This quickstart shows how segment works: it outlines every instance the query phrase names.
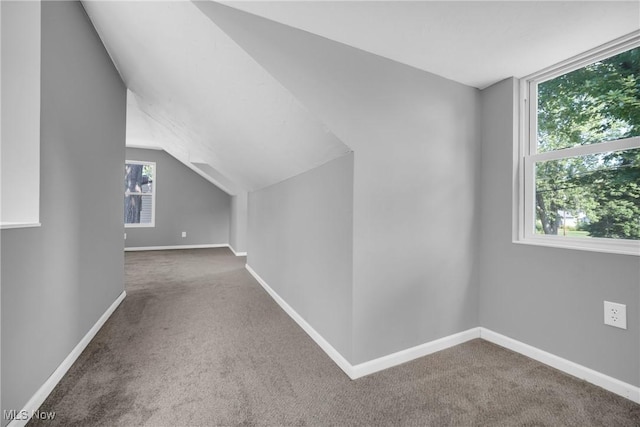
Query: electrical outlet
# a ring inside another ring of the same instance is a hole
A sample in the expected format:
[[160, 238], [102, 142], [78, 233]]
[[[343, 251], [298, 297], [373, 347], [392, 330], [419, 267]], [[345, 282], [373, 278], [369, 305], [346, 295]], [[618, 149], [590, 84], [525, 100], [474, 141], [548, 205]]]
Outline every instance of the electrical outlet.
[[186, 231], [183, 231], [182, 234], [182, 238], [186, 238], [187, 236], [187, 235]]
[[605, 324], [623, 329], [627, 329], [626, 309], [626, 305], [612, 302], [604, 301], [604, 322]]
[[124, 240], [128, 239], [127, 238], [127, 233], [124, 233]]

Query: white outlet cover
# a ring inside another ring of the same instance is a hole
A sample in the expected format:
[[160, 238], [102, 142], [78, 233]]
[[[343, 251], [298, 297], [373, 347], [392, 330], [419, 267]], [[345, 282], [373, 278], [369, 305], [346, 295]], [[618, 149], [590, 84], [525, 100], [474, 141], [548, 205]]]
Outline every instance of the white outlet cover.
[[182, 237], [185, 238], [187, 235], [186, 231], [183, 231], [182, 233]]
[[626, 309], [626, 305], [607, 301], [604, 301], [604, 322], [605, 324], [623, 329], [627, 329]]

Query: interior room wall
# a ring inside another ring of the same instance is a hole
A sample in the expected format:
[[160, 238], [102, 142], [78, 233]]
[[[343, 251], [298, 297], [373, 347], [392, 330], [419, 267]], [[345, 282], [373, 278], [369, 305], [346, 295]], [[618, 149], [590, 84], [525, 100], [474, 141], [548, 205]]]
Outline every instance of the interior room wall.
[[[156, 163], [156, 175], [157, 181], [156, 192], [155, 227], [128, 227], [123, 230], [127, 236], [125, 243], [125, 248], [138, 247], [222, 244], [229, 244], [230, 226], [231, 196], [215, 186], [162, 150], [127, 148], [126, 153], [127, 160], [151, 161]], [[187, 233], [186, 238], [182, 237], [182, 231]]]
[[33, 1], [29, 2], [3, 1], [0, 6], [3, 12], [1, 29], [2, 37], [1, 45], [2, 59], [1, 77], [2, 95], [2, 114], [0, 183], [5, 184], [14, 176], [22, 175], [20, 185], [3, 185], [0, 194], [0, 220], [4, 223], [39, 223], [39, 185], [40, 179], [39, 158], [40, 136], [40, 54], [41, 39], [40, 2]]
[[[476, 253], [478, 242], [477, 185], [479, 150], [478, 94], [476, 90], [381, 58], [372, 56], [353, 61], [343, 71], [346, 77], [333, 90], [347, 95], [348, 103], [343, 100], [335, 102], [348, 106], [345, 116], [360, 125], [344, 127], [338, 133], [356, 152], [354, 187], [354, 308], [355, 364], [450, 335], [477, 326], [477, 296]], [[338, 126], [344, 119], [331, 112], [333, 101], [325, 105], [325, 120]], [[346, 59], [341, 53], [335, 64], [342, 64]]]
[[[42, 30], [41, 79], [41, 136], [40, 227], [1, 230], [2, 318], [2, 410], [21, 410], [28, 401], [124, 290], [124, 273], [122, 231], [122, 167], [125, 157], [126, 88], [79, 2], [46, 2], [41, 5]], [[10, 178], [12, 183], [19, 186], [20, 176]], [[3, 418], [2, 426], [9, 422]]]
[[230, 245], [236, 253], [242, 253], [247, 251], [247, 236], [248, 214], [248, 192], [241, 191], [231, 197], [231, 212], [230, 219], [229, 242]]
[[[517, 244], [512, 243], [513, 172], [514, 140], [517, 136], [517, 79], [507, 79], [482, 91], [482, 121], [481, 226], [482, 234], [480, 252], [481, 266], [479, 304], [480, 325], [507, 336], [636, 386], [640, 386], [640, 339], [638, 310], [640, 306], [640, 261], [634, 256], [602, 253]], [[617, 329], [603, 324], [603, 300], [627, 304], [628, 330]]]
[[249, 194], [248, 253], [247, 263], [258, 275], [326, 340], [346, 358], [350, 358], [352, 339], [351, 335], [352, 303], [352, 247], [353, 167], [353, 152], [317, 168], [292, 178]]
[[[202, 8], [218, 25], [289, 90], [336, 135], [355, 152], [354, 174], [353, 313], [354, 342], [351, 364], [360, 363], [478, 326], [476, 251], [478, 247], [478, 186], [480, 150], [479, 96], [478, 90], [342, 44], [223, 6], [211, 4]], [[249, 238], [249, 258], [253, 249], [253, 240]]]

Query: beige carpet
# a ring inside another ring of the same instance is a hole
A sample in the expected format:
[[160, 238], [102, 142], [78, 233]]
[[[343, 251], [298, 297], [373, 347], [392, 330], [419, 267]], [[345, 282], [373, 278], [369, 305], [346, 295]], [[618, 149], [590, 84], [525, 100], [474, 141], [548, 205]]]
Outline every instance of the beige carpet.
[[304, 425], [561, 426], [640, 426], [640, 406], [527, 358], [479, 339], [352, 382], [264, 291], [244, 269], [245, 257], [234, 257], [228, 249], [126, 253], [126, 298], [40, 409], [57, 412], [54, 421], [32, 421], [29, 425], [91, 426]]

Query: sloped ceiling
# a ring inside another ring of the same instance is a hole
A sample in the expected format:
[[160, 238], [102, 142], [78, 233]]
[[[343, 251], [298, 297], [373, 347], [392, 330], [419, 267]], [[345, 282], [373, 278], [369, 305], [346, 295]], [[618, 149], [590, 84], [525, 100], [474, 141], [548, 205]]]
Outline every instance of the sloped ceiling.
[[83, 4], [129, 90], [127, 121], [127, 146], [161, 148], [230, 194], [258, 189], [299, 174], [351, 151], [342, 141], [223, 31], [209, 15], [231, 7], [241, 14], [250, 13], [269, 19], [264, 25], [285, 25], [363, 50], [475, 87], [483, 88], [510, 76], [522, 77], [640, 28], [640, 2], [592, 1], [499, 1], [495, 2], [425, 1], [294, 1], [224, 2], [225, 6], [210, 7], [210, 1], [102, 1], [85, 0]]
[[[142, 147], [147, 145], [162, 148], [190, 167], [196, 166], [218, 186], [231, 194], [264, 187], [308, 170], [351, 151], [316, 119], [285, 89], [229, 38], [190, 2], [152, 2], [130, 1], [98, 2], [88, 1], [84, 6], [129, 90], [127, 136], [127, 145]], [[211, 169], [216, 171], [218, 176], [211, 176]]]
[[640, 1], [518, 1], [428, 1], [222, 1], [223, 4], [400, 62], [464, 84], [482, 89], [508, 77], [523, 77], [639, 29], [640, 25]]

